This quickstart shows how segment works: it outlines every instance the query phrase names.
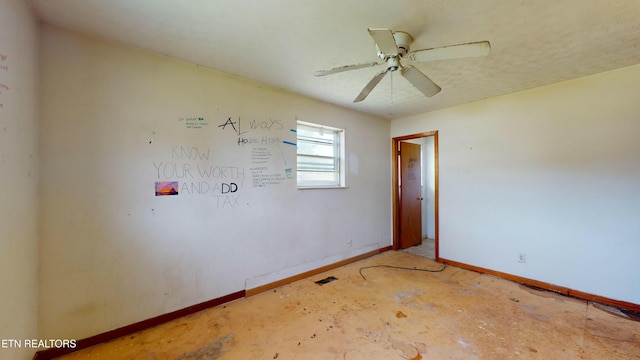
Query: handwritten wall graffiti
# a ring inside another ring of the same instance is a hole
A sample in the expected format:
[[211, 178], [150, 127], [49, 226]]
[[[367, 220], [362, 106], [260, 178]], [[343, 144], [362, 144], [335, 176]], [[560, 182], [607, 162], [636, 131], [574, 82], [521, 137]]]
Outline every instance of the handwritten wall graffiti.
[[418, 159], [416, 158], [409, 158], [408, 165], [408, 178], [412, 180], [414, 180], [418, 178], [418, 176], [416, 174], [416, 166], [418, 166]]
[[[239, 199], [245, 175], [244, 167], [221, 165], [212, 163], [210, 159], [211, 149], [180, 145], [171, 145], [165, 152], [170, 155], [170, 160], [164, 161], [152, 161], [153, 165], [157, 196], [164, 195], [197, 196], [209, 195], [213, 200], [216, 207], [234, 207], [240, 204]], [[158, 186], [162, 186], [159, 194]]]
[[5, 108], [5, 95], [10, 89], [10, 88], [6, 81], [8, 70], [9, 72], [9, 67], [7, 63], [8, 56], [0, 52], [0, 110]]
[[236, 118], [229, 117], [217, 127], [223, 131], [227, 131], [232, 130], [232, 134], [237, 138], [236, 144], [241, 148], [250, 147], [250, 153], [252, 184], [253, 188], [264, 188], [270, 186], [282, 184], [286, 179], [291, 179], [292, 167], [287, 163], [287, 159], [281, 146], [283, 143], [288, 145], [295, 144], [291, 141], [283, 140], [283, 135], [290, 135], [290, 132], [283, 131], [285, 128], [282, 121], [278, 119], [258, 120], [253, 119], [248, 121], [243, 121], [240, 117]]
[[185, 128], [190, 129], [201, 129], [207, 126], [208, 124], [204, 117], [200, 116], [196, 117], [179, 117], [178, 120], [179, 123], [184, 124]]
[[233, 179], [244, 178], [244, 168], [241, 168], [233, 166], [206, 165], [181, 162], [164, 162], [153, 162], [156, 173], [158, 179], [195, 179], [199, 178], [220, 179]]
[[251, 161], [252, 165], [250, 169], [252, 177], [252, 183], [253, 187], [260, 188], [266, 187], [272, 185], [279, 185], [287, 178], [284, 173], [284, 169], [280, 167], [277, 169], [273, 169], [270, 165], [273, 158], [273, 154], [269, 147], [265, 146], [256, 146], [252, 148], [251, 157]]
[[257, 194], [251, 188], [258, 190], [287, 183], [292, 184], [295, 179], [293, 168], [295, 161], [295, 132], [285, 129], [284, 121], [272, 118], [262, 119], [243, 119], [239, 117], [230, 116], [217, 120], [209, 120], [204, 116], [178, 118], [178, 125], [183, 129], [205, 129], [211, 121], [212, 125], [206, 132], [199, 132], [205, 136], [212, 132], [207, 142], [212, 142], [210, 146], [196, 146], [188, 144], [165, 145], [162, 149], [161, 156], [152, 162], [150, 169], [154, 179], [156, 196], [174, 195], [180, 198], [195, 197], [209, 197], [216, 208], [231, 208], [251, 204], [245, 197]]

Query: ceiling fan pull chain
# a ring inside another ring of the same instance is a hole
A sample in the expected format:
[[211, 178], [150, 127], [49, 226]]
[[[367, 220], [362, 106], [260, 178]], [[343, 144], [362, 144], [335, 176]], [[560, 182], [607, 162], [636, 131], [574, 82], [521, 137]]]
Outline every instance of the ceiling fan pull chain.
[[392, 71], [390, 78], [390, 92], [391, 104], [393, 104], [394, 103], [393, 98], [393, 73]]

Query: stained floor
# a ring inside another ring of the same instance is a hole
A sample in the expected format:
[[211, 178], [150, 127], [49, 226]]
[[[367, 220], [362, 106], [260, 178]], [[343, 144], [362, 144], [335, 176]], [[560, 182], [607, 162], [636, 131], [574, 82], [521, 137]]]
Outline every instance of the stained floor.
[[[613, 315], [587, 302], [544, 291], [533, 290], [516, 283], [450, 266], [441, 272], [434, 273], [373, 266], [385, 265], [436, 270], [443, 266], [429, 259], [404, 252], [389, 251], [376, 256], [266, 292], [194, 314], [151, 329], [68, 355], [62, 359], [168, 359], [175, 360], [236, 359], [336, 359], [342, 360], [411, 359], [640, 359], [640, 323]], [[314, 282], [334, 275], [337, 280], [320, 285]]]
[[402, 251], [406, 252], [431, 259], [435, 259], [435, 239], [424, 238], [421, 245], [411, 247], [403, 250]]

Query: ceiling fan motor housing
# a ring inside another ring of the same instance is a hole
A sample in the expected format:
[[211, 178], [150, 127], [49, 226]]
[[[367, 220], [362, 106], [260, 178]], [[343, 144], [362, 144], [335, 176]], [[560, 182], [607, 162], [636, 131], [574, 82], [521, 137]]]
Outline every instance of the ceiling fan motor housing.
[[398, 49], [399, 56], [402, 57], [406, 55], [409, 52], [411, 43], [413, 42], [413, 37], [409, 34], [405, 32], [401, 31], [397, 31], [393, 33], [393, 36], [396, 42]]
[[387, 59], [387, 70], [391, 71], [395, 71], [400, 67], [399, 56], [392, 56]]
[[[391, 55], [382, 52], [377, 44], [375, 46], [377, 53], [378, 57], [388, 62], [393, 58], [401, 58], [409, 52], [411, 43], [413, 42], [413, 37], [409, 34], [405, 32], [399, 31], [395, 31], [393, 35], [398, 50], [398, 54]], [[388, 63], [388, 66], [391, 67], [391, 64]]]

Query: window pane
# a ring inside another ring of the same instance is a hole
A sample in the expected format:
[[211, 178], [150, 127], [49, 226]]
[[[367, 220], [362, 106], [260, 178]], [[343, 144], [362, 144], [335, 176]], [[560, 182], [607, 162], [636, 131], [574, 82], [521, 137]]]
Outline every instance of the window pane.
[[339, 174], [336, 172], [297, 172], [297, 180], [299, 185], [307, 186], [322, 185], [328, 185], [335, 186], [340, 185], [339, 178]]
[[326, 142], [333, 142], [335, 138], [335, 130], [324, 129], [319, 127], [312, 127], [303, 125], [299, 125], [297, 131], [298, 137], [304, 138], [308, 138], [320, 140], [324, 140]]
[[318, 157], [312, 156], [298, 155], [297, 161], [298, 171], [333, 171], [337, 170], [336, 159], [329, 157]]
[[322, 126], [299, 122], [297, 130], [297, 181], [299, 186], [340, 186], [342, 177], [340, 172], [341, 168], [341, 147], [342, 130], [330, 128]]
[[334, 157], [334, 144], [325, 144], [303, 140], [299, 139], [297, 144], [298, 148], [298, 154], [325, 156]]

